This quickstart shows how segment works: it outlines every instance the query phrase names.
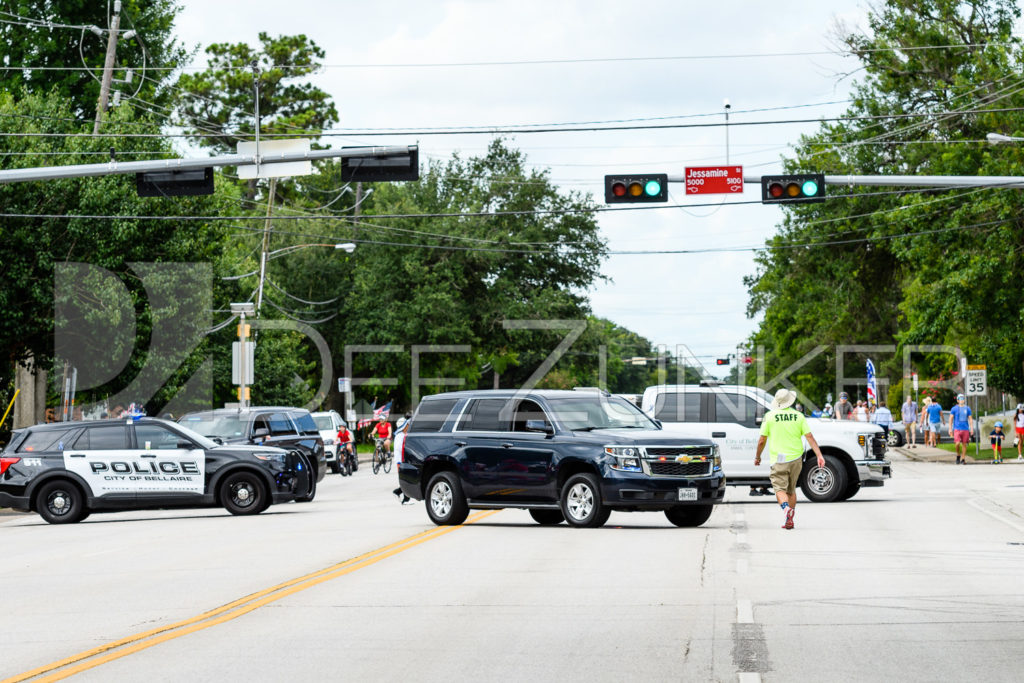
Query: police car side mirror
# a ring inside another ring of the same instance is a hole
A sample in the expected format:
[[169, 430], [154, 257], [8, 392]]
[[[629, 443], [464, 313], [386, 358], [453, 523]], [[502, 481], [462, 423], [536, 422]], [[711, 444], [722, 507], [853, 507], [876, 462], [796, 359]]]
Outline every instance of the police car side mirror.
[[269, 436], [269, 430], [266, 428], [258, 428], [253, 431], [253, 438], [261, 438]]

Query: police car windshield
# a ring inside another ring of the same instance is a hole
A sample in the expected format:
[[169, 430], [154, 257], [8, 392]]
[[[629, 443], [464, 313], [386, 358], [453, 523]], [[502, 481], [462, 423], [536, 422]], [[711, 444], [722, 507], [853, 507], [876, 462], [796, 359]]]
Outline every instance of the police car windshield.
[[571, 430], [616, 429], [631, 428], [635, 429], [656, 430], [657, 426], [649, 417], [629, 402], [621, 398], [597, 395], [577, 398], [554, 398], [547, 401], [558, 420], [564, 427]]
[[319, 430], [334, 430], [333, 423], [329, 415], [322, 416], [315, 416], [314, 418], [316, 425]]
[[240, 438], [245, 436], [246, 422], [235, 415], [219, 415], [195, 415], [183, 417], [181, 421], [182, 425], [198, 433], [209, 437], [234, 438]]

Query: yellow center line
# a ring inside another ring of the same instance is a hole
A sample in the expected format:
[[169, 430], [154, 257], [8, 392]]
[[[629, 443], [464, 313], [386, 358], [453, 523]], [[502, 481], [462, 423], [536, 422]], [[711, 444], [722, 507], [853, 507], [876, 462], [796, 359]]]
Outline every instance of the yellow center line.
[[[353, 558], [257, 592], [196, 616], [114, 641], [0, 681], [0, 683], [17, 683], [48, 674], [37, 681], [58, 681], [81, 672], [173, 639], [232, 620], [268, 604], [338, 577], [351, 573], [460, 528], [458, 525], [427, 530]], [[470, 524], [499, 512], [495, 510], [472, 514], [463, 524]]]

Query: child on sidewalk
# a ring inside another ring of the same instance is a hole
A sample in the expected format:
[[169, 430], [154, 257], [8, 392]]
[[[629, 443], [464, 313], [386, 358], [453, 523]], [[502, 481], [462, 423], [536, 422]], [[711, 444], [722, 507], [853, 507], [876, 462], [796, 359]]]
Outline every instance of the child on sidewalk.
[[990, 441], [993, 452], [993, 464], [997, 464], [1002, 463], [1002, 442], [1005, 436], [1002, 423], [997, 421], [994, 426], [994, 428], [990, 433]]

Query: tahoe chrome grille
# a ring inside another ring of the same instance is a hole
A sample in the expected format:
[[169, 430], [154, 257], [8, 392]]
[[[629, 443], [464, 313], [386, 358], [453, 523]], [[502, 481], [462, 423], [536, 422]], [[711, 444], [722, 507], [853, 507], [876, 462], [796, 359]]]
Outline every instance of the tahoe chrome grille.
[[705, 476], [711, 472], [712, 462], [694, 462], [686, 463], [671, 461], [647, 460], [646, 463], [650, 469], [650, 474], [654, 476], [683, 476], [688, 477]]
[[673, 458], [680, 455], [699, 456], [711, 456], [713, 447], [709, 446], [650, 446], [645, 448], [647, 455], [651, 457], [666, 456]]

